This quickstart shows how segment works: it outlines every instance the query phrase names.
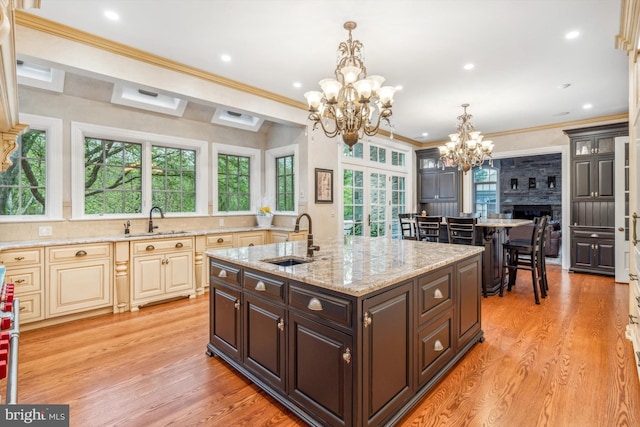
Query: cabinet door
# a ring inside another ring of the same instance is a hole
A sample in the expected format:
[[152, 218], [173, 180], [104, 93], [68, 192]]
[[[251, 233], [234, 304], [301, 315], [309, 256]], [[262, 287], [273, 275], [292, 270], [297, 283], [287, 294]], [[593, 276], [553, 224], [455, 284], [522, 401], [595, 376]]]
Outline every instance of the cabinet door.
[[235, 247], [242, 247], [263, 245], [265, 242], [265, 232], [253, 232], [251, 233], [238, 233], [236, 236], [236, 242]]
[[244, 328], [244, 362], [247, 367], [255, 371], [261, 378], [277, 388], [285, 390], [286, 349], [285, 318], [285, 311], [283, 306], [270, 304], [255, 296], [245, 293]]
[[593, 246], [593, 241], [589, 239], [577, 237], [574, 236], [572, 240], [573, 250], [572, 267], [583, 268], [591, 268], [593, 263], [593, 255], [594, 251]]
[[212, 345], [229, 356], [240, 361], [242, 348], [241, 341], [241, 291], [233, 289], [213, 283], [210, 284], [210, 340]]
[[193, 289], [193, 270], [194, 268], [192, 252], [184, 252], [165, 256], [165, 293], [178, 292]]
[[438, 195], [437, 197], [439, 201], [455, 201], [457, 197], [457, 186], [456, 184], [458, 171], [448, 171], [439, 171]]
[[163, 255], [150, 255], [148, 256], [140, 256], [134, 258], [133, 267], [133, 300], [135, 301], [146, 298], [158, 296], [164, 294], [164, 287], [163, 280], [164, 272]]
[[573, 199], [590, 199], [593, 193], [592, 186], [592, 164], [591, 160], [573, 161], [573, 171], [574, 175], [573, 180], [574, 183], [573, 188]]
[[481, 283], [482, 263], [480, 255], [467, 261], [461, 262], [456, 269], [456, 278], [454, 282], [457, 284], [457, 297], [459, 305], [456, 314], [457, 318], [454, 325], [457, 329], [457, 345], [454, 350], [459, 352], [461, 348], [474, 338], [477, 332], [480, 331], [481, 319]]
[[420, 172], [420, 202], [424, 203], [436, 200], [438, 192], [438, 171], [428, 171], [424, 170]]
[[596, 192], [595, 196], [599, 199], [608, 198], [613, 200], [614, 194], [615, 171], [614, 158], [610, 158], [600, 159], [596, 159], [598, 173], [597, 178]]
[[594, 260], [594, 266], [603, 272], [607, 271], [611, 272], [615, 272], [615, 247], [614, 240], [609, 240], [604, 239], [596, 241], [595, 245]]
[[289, 312], [288, 391], [290, 398], [305, 408], [326, 425], [335, 426], [352, 425], [353, 389], [353, 363], [351, 359], [353, 352], [352, 336], [293, 313]]
[[112, 304], [111, 289], [111, 265], [110, 260], [94, 260], [83, 262], [53, 264], [49, 266], [49, 275], [47, 305], [47, 316], [51, 317], [108, 306]]
[[363, 352], [362, 356], [363, 370], [363, 412], [368, 425], [381, 425], [403, 405], [413, 395], [413, 334], [413, 282], [408, 282], [395, 289], [365, 300], [363, 304], [364, 319], [363, 324]]

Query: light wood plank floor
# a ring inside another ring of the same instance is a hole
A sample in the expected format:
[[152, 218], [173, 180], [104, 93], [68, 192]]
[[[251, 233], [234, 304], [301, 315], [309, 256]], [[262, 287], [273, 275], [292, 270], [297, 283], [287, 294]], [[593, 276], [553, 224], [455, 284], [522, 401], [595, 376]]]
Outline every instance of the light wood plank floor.
[[[551, 295], [538, 306], [534, 305], [529, 276], [521, 274], [514, 290], [503, 298], [491, 297], [482, 300], [483, 327], [487, 341], [477, 345], [401, 423], [405, 426], [640, 426], [640, 388], [630, 342], [623, 337], [627, 320], [628, 286], [614, 283], [611, 278], [564, 272], [557, 266], [548, 265]], [[20, 341], [19, 403], [70, 403], [71, 426], [300, 426], [302, 422], [267, 395], [219, 360], [205, 355], [208, 332], [208, 300], [205, 296], [143, 308], [140, 312], [108, 315], [22, 333]], [[7, 385], [2, 381], [2, 395]]]

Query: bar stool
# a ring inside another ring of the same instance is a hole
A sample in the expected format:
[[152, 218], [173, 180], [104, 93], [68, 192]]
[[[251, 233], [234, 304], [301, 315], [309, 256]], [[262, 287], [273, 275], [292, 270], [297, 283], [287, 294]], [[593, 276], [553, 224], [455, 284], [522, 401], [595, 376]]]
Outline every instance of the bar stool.
[[476, 242], [477, 218], [473, 217], [448, 217], [446, 218], [449, 241], [452, 244], [456, 244], [475, 245]]
[[414, 214], [404, 213], [398, 214], [400, 227], [401, 231], [402, 239], [407, 240], [417, 240], [417, 234], [415, 231], [415, 226], [411, 219]]
[[417, 233], [418, 239], [422, 241], [435, 242], [439, 243], [440, 239], [440, 228], [442, 220], [442, 216], [418, 216], [415, 218], [417, 229]]

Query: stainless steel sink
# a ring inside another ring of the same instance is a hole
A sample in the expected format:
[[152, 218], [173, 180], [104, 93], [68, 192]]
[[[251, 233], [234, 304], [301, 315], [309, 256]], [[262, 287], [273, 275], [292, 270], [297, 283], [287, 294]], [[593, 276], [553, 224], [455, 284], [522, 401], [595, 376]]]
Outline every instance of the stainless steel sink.
[[126, 235], [126, 237], [144, 237], [163, 236], [167, 236], [185, 233], [187, 233], [187, 231], [156, 231], [158, 232], [139, 233]]
[[261, 261], [281, 266], [292, 266], [312, 262], [314, 258], [308, 258], [292, 256], [285, 256], [281, 257], [275, 258], [261, 260]]

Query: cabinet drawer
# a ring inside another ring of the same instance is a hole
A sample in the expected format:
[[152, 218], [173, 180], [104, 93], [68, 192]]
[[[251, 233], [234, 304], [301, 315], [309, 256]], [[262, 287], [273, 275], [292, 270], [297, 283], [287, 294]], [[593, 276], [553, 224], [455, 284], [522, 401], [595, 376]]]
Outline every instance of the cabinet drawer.
[[42, 305], [42, 299], [40, 293], [34, 293], [26, 295], [19, 295], [20, 306], [19, 310], [20, 314], [20, 322], [25, 323], [31, 321], [35, 321], [44, 319]]
[[22, 294], [30, 292], [40, 291], [42, 288], [41, 274], [43, 270], [39, 267], [28, 267], [30, 268], [11, 269], [6, 272], [5, 278], [5, 282], [14, 284], [16, 296], [20, 296]]
[[285, 284], [284, 280], [273, 277], [268, 277], [263, 275], [259, 275], [245, 270], [243, 283], [245, 288], [255, 291], [261, 294], [275, 299], [284, 303], [285, 291]]
[[27, 249], [11, 250], [0, 252], [0, 264], [4, 264], [8, 267], [19, 266], [33, 264], [38, 264], [41, 262], [42, 254], [42, 248], [34, 248], [32, 249]]
[[615, 238], [614, 232], [609, 230], [593, 229], [592, 230], [586, 229], [582, 229], [574, 228], [572, 231], [572, 237], [578, 238], [601, 239], [611, 239], [611, 240]]
[[165, 251], [189, 250], [193, 249], [193, 238], [177, 238], [175, 239], [158, 239], [135, 242], [133, 245], [133, 255], [155, 253]]
[[239, 286], [241, 285], [241, 271], [239, 268], [216, 261], [210, 260], [210, 280], [217, 280], [222, 282], [232, 284]]
[[419, 369], [418, 374], [418, 383], [421, 385], [430, 380], [450, 358], [454, 355], [452, 347], [452, 312], [448, 311], [446, 315], [437, 319], [431, 324], [418, 331], [418, 361], [417, 361]]
[[334, 296], [291, 285], [290, 289], [289, 304], [308, 313], [312, 313], [350, 327], [353, 307], [351, 301]]
[[210, 235], [206, 237], [206, 247], [211, 249], [224, 248], [229, 248], [233, 247], [233, 234], [217, 234], [215, 235]]
[[51, 263], [82, 260], [97, 258], [110, 258], [111, 254], [111, 244], [106, 244], [76, 245], [53, 247], [47, 249], [48, 257], [48, 261]]
[[435, 313], [452, 306], [451, 294], [452, 290], [452, 281], [453, 269], [450, 267], [423, 276], [418, 279], [418, 291], [419, 325], [431, 319]]

